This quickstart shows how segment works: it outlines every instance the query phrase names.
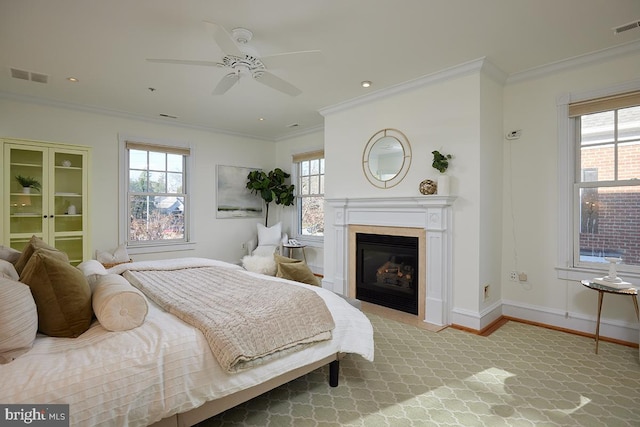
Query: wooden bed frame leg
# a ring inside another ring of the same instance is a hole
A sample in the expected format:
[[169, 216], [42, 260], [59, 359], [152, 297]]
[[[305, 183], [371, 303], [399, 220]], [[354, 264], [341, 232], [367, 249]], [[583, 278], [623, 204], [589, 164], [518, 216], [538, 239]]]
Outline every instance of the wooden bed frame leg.
[[339, 382], [339, 360], [335, 360], [331, 362], [330, 361], [329, 369], [330, 367], [329, 379], [329, 383], [331, 387], [337, 387]]

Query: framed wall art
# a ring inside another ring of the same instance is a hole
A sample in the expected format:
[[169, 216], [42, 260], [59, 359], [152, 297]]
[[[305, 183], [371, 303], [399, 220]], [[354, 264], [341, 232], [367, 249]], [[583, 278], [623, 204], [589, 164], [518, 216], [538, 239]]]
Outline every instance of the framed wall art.
[[217, 165], [217, 177], [216, 218], [230, 218], [263, 217], [263, 202], [261, 198], [253, 194], [246, 188], [247, 176], [251, 171], [260, 170], [257, 168], [253, 168], [233, 166]]

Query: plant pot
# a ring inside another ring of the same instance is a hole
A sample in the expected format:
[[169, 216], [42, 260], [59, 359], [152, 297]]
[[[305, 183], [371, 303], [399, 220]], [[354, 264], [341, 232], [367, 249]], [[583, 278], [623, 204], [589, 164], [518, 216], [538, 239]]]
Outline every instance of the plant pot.
[[437, 192], [436, 194], [443, 196], [448, 196], [450, 193], [450, 178], [447, 174], [442, 174], [438, 176], [437, 183]]
[[22, 193], [25, 194], [30, 194], [30, 192], [31, 188], [29, 187], [23, 187], [22, 189]]

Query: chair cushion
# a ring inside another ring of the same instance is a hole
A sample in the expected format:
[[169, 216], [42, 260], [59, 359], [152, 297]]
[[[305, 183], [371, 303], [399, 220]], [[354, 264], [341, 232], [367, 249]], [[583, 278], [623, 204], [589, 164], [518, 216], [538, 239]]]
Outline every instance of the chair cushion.
[[259, 223], [257, 224], [258, 240], [258, 246], [273, 245], [277, 246], [280, 245], [282, 237], [282, 229], [281, 222], [279, 222], [271, 227], [266, 227]]

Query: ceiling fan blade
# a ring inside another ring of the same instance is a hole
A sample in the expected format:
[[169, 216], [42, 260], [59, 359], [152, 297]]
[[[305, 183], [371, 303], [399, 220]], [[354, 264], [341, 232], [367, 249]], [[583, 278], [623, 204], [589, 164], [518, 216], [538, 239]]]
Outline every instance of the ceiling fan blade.
[[212, 23], [214, 22], [204, 21], [213, 31], [213, 36], [214, 40], [221, 49], [226, 55], [230, 55], [237, 56], [243, 58], [246, 56], [239, 48], [229, 33], [225, 28], [218, 24]]
[[272, 88], [284, 93], [292, 96], [296, 96], [302, 93], [302, 91], [296, 87], [282, 79], [265, 70], [262, 70], [254, 76], [254, 79]]
[[234, 85], [239, 81], [239, 75], [236, 73], [229, 73], [222, 78], [219, 82], [211, 94], [216, 95], [221, 95], [225, 93]]
[[260, 61], [268, 68], [284, 68], [309, 65], [317, 65], [323, 62], [323, 56], [321, 50], [312, 50], [308, 51], [291, 52], [266, 56], [260, 58]]
[[190, 65], [207, 66], [222, 67], [226, 66], [222, 63], [212, 61], [194, 60], [188, 60], [166, 59], [157, 59], [149, 58], [145, 60], [149, 61], [147, 62], [160, 63], [173, 64]]

